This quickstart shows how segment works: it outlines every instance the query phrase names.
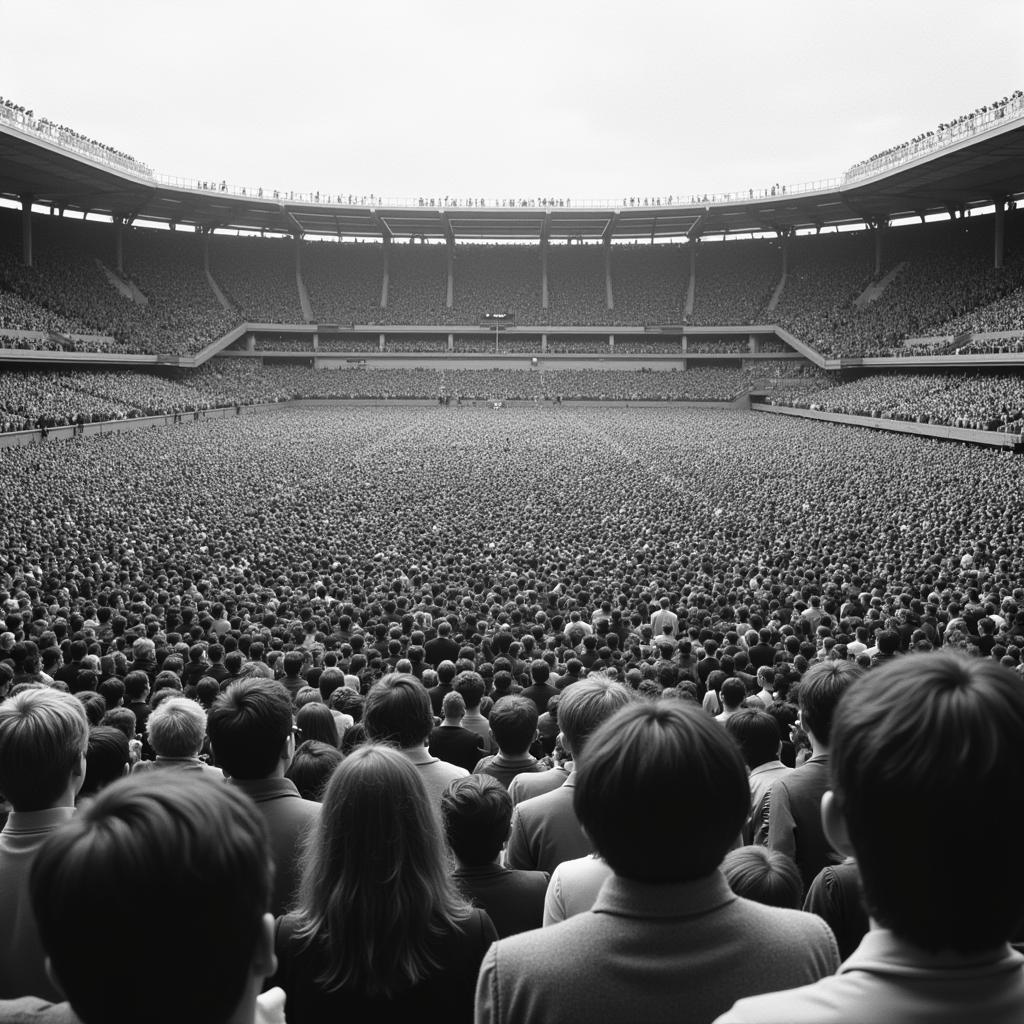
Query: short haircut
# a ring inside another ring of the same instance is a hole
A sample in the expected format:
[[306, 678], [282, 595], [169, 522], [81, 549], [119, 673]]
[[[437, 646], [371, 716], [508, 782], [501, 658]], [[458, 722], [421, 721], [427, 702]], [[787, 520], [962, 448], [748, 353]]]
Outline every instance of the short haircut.
[[515, 695], [508, 695], [496, 702], [489, 713], [488, 720], [492, 734], [500, 750], [511, 755], [522, 754], [527, 751], [536, 735], [539, 714], [536, 704], [528, 698]]
[[137, 738], [137, 722], [135, 714], [130, 708], [119, 707], [107, 711], [102, 718], [100, 725], [113, 727], [122, 732], [129, 741]]
[[722, 871], [731, 889], [736, 895], [765, 905], [793, 909], [802, 909], [804, 890], [802, 875], [794, 860], [786, 854], [760, 846], [745, 846], [728, 851], [722, 863]]
[[586, 757], [578, 768], [573, 803], [578, 820], [592, 840], [596, 850], [617, 875], [647, 883], [685, 882], [706, 876], [717, 868], [739, 833], [750, 811], [750, 793], [746, 769], [736, 745], [717, 722], [697, 707], [677, 701], [639, 702], [623, 708], [601, 725], [587, 743]]
[[456, 691], [450, 691], [444, 695], [442, 702], [442, 712], [445, 717], [462, 717], [465, 713], [466, 709], [465, 702], [461, 694]]
[[282, 683], [257, 677], [249, 677], [233, 683], [217, 698], [207, 717], [207, 728], [217, 765], [230, 777], [246, 780], [267, 778], [273, 773], [281, 757], [284, 746], [292, 732], [293, 710], [290, 695]]
[[[151, 1024], [218, 1024], [227, 1019], [244, 992], [270, 900], [269, 844], [262, 816], [248, 797], [233, 789], [190, 773], [160, 773], [159, 780], [149, 775], [121, 780], [111, 785], [41, 846], [30, 873], [30, 895], [42, 942], [71, 1006], [85, 1024], [135, 1024], [142, 1005]], [[145, 971], [129, 971], [111, 985], [110, 959], [132, 958], [137, 951], [139, 922], [160, 922], [146, 937], [147, 952], [161, 965], [177, 962], [183, 949], [191, 951], [189, 969], [154, 999], [152, 975]]]
[[377, 682], [367, 694], [362, 720], [371, 741], [391, 743], [403, 748], [412, 747], [423, 744], [433, 728], [433, 717], [429, 695], [421, 683], [413, 676], [390, 673]]
[[191, 699], [183, 697], [173, 697], [162, 702], [150, 715], [147, 721], [147, 738], [154, 752], [159, 756], [178, 758], [195, 757], [202, 748], [206, 731], [206, 714], [200, 705]]
[[32, 687], [0, 703], [0, 791], [16, 811], [48, 810], [65, 791], [73, 774], [78, 771], [87, 747], [89, 725], [83, 705], [77, 698], [54, 689]]
[[344, 758], [338, 747], [312, 739], [302, 742], [296, 749], [294, 755], [284, 775], [293, 782], [303, 798], [320, 802], [325, 787], [333, 772]]
[[738, 745], [742, 756], [748, 768], [754, 768], [777, 759], [781, 737], [779, 726], [775, 718], [764, 710], [750, 709], [742, 709], [725, 720], [726, 729]]
[[468, 866], [480, 867], [493, 863], [509, 835], [513, 804], [507, 788], [492, 776], [474, 774], [467, 777], [453, 780], [443, 793], [441, 803], [442, 818], [449, 845], [457, 858]]
[[864, 886], [866, 907], [874, 920], [929, 952], [945, 948], [969, 954], [1008, 942], [1024, 914], [1024, 877], [1019, 870], [1019, 855], [1024, 839], [1024, 822], [1018, 810], [1024, 786], [1024, 690], [1017, 674], [988, 659], [971, 659], [940, 651], [905, 656], [869, 672], [849, 688], [835, 715], [831, 759], [835, 797], [846, 822]]
[[835, 711], [841, 697], [851, 683], [864, 673], [857, 665], [847, 662], [832, 661], [813, 664], [805, 672], [798, 685], [798, 697], [802, 726], [812, 732], [817, 740], [826, 745], [830, 743], [832, 722]]
[[453, 688], [463, 696], [467, 709], [472, 710], [478, 708], [486, 689], [483, 679], [476, 671], [465, 671], [458, 674], [453, 681]]
[[124, 732], [116, 727], [100, 725], [90, 731], [86, 755], [86, 776], [80, 792], [80, 796], [93, 795], [125, 774], [125, 768], [129, 760], [129, 742]]
[[622, 684], [601, 673], [589, 675], [581, 682], [574, 683], [563, 691], [559, 712], [559, 726], [575, 761], [579, 760], [580, 754], [591, 734], [606, 720], [627, 704], [636, 699], [635, 695]]
[[743, 682], [734, 677], [729, 677], [722, 683], [720, 693], [723, 705], [728, 708], [738, 708], [742, 702], [746, 695], [746, 688]]

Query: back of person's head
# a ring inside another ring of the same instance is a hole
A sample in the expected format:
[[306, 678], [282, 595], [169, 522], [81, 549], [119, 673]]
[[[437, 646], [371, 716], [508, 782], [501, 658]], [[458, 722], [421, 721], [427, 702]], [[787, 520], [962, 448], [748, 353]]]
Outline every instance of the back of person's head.
[[542, 659], [537, 659], [531, 662], [530, 669], [531, 680], [535, 683], [544, 683], [550, 678], [550, 667], [546, 661]]
[[798, 698], [802, 724], [805, 730], [813, 733], [818, 744], [830, 745], [832, 721], [840, 699], [851, 683], [863, 674], [863, 670], [853, 663], [832, 661], [812, 664], [804, 674], [798, 685]]
[[93, 795], [125, 774], [129, 760], [129, 741], [124, 732], [116, 727], [101, 725], [90, 730], [86, 755], [86, 772], [85, 779], [79, 793], [79, 797]]
[[293, 782], [303, 798], [316, 801], [321, 800], [324, 789], [330, 777], [344, 757], [338, 747], [313, 739], [309, 739], [302, 742], [297, 748], [284, 776]]
[[[161, 777], [137, 776], [111, 784], [45, 843], [34, 860], [30, 878], [31, 899], [42, 942], [63, 991], [83, 1024], [135, 1024], [141, 1013], [151, 1024], [224, 1024], [244, 998], [255, 998], [261, 978], [274, 970], [271, 940], [269, 846], [262, 816], [250, 799], [230, 787], [187, 773], [161, 773]], [[151, 971], [129, 970], [112, 983], [109, 965], [137, 957], [140, 922], [153, 921], [144, 943], [153, 964], [173, 965], [187, 948], [190, 966], [156, 993]]]
[[137, 721], [134, 713], [130, 708], [120, 707], [107, 711], [100, 722], [100, 726], [109, 726], [119, 730], [124, 734], [127, 740], [137, 739]]
[[386, 744], [370, 743], [354, 749], [335, 770], [325, 790], [321, 816], [311, 832], [303, 856], [302, 878], [296, 910], [296, 936], [321, 946], [329, 966], [319, 983], [328, 988], [346, 984], [372, 995], [390, 995], [423, 979], [436, 962], [436, 928], [446, 929], [468, 916], [467, 904], [456, 894], [448, 869], [438, 815], [433, 810], [418, 771], [406, 756]]
[[599, 853], [617, 875], [647, 883], [685, 882], [708, 875], [717, 868], [738, 834], [749, 812], [750, 796], [747, 772], [735, 743], [718, 723], [700, 709], [678, 701], [640, 702], [627, 706], [601, 725], [587, 743], [585, 760], [578, 766], [574, 802], [575, 814]]
[[453, 690], [445, 694], [442, 700], [442, 712], [445, 718], [457, 718], [461, 719], [465, 714], [466, 710], [465, 702], [461, 694]]
[[443, 794], [441, 805], [443, 823], [450, 848], [459, 861], [468, 866], [481, 867], [490, 864], [496, 859], [509, 835], [513, 805], [507, 788], [491, 776], [474, 774], [451, 782]]
[[202, 748], [206, 731], [206, 714], [199, 704], [185, 697], [173, 697], [162, 702], [150, 715], [147, 721], [147, 737], [154, 752], [159, 756], [174, 758], [187, 758], [196, 756]]
[[207, 728], [216, 762], [229, 777], [246, 780], [262, 779], [272, 775], [280, 762], [292, 732], [293, 723], [291, 698], [287, 690], [280, 682], [253, 677], [232, 683], [215, 701], [207, 716]]
[[297, 677], [305, 662], [306, 656], [303, 651], [295, 650], [286, 652], [283, 658], [283, 666], [285, 674], [288, 678], [293, 678]]
[[725, 680], [721, 686], [720, 694], [723, 705], [728, 709], [735, 709], [739, 707], [746, 695], [746, 688], [743, 682], [733, 676]]
[[559, 709], [559, 725], [566, 744], [577, 762], [591, 734], [606, 720], [627, 704], [636, 699], [636, 695], [623, 685], [600, 673], [595, 673], [565, 689]]
[[725, 720], [726, 729], [738, 745], [742, 756], [748, 768], [754, 768], [777, 759], [781, 737], [779, 726], [775, 718], [764, 710], [750, 709], [742, 709]]
[[863, 882], [867, 908], [872, 918], [914, 944], [932, 951], [951, 949], [967, 954], [1006, 943], [1024, 916], [1024, 878], [1019, 869], [1020, 850], [1024, 847], [1024, 819], [1019, 810], [1024, 784], [1024, 691], [1018, 675], [988, 659], [971, 659], [938, 652], [902, 657], [869, 672], [848, 689], [835, 715], [831, 752], [835, 807], [826, 802], [823, 816], [830, 835], [845, 823], [848, 843], [841, 834], [832, 841], [856, 856]]
[[392, 673], [385, 676], [371, 687], [366, 698], [362, 720], [369, 737], [376, 742], [391, 743], [404, 748], [420, 746], [429, 736], [434, 724], [429, 694], [414, 676]]
[[467, 710], [474, 711], [478, 708], [485, 692], [485, 685], [481, 676], [476, 671], [466, 671], [460, 673], [454, 678], [453, 687], [464, 699]]
[[299, 730], [303, 740], [316, 740], [337, 747], [339, 742], [339, 737], [337, 723], [330, 709], [324, 703], [309, 703], [299, 708], [295, 718], [295, 723]]
[[528, 698], [516, 695], [510, 695], [502, 698], [494, 704], [489, 714], [488, 721], [492, 735], [501, 752], [508, 755], [520, 755], [525, 754], [536, 737], [539, 714], [535, 703]]
[[345, 674], [340, 668], [334, 667], [330, 667], [323, 669], [318, 680], [318, 688], [322, 699], [326, 702], [335, 690], [345, 685]]
[[89, 724], [82, 702], [75, 697], [51, 688], [30, 687], [0, 703], [0, 792], [16, 811], [34, 811], [51, 808], [67, 792], [69, 785], [78, 788], [84, 775], [83, 761], [87, 748]]
[[722, 871], [731, 889], [736, 895], [765, 905], [793, 909], [801, 909], [803, 901], [803, 881], [799, 868], [791, 857], [779, 851], [759, 846], [746, 846], [728, 851], [722, 863]]

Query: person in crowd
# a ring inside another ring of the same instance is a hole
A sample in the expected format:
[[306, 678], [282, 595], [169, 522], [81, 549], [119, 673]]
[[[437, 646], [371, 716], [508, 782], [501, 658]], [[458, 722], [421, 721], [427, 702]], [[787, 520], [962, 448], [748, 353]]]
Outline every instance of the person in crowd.
[[768, 794], [774, 782], [789, 775], [792, 770], [783, 765], [779, 758], [781, 740], [777, 721], [765, 711], [743, 708], [729, 718], [726, 723], [727, 732], [737, 743], [748, 770], [751, 795], [751, 813], [743, 828], [742, 839], [744, 844], [758, 843], [763, 846], [765, 838]]
[[798, 869], [792, 858], [773, 850], [758, 846], [747, 845], [728, 851], [722, 863], [722, 872], [731, 890], [737, 895], [765, 905], [799, 910], [803, 902], [803, 883]]
[[207, 717], [213, 755], [232, 786], [254, 801], [266, 824], [274, 870], [274, 881], [271, 908], [276, 915], [286, 910], [297, 887], [299, 852], [308, 833], [320, 816], [320, 803], [301, 797], [294, 782], [284, 776], [296, 751], [291, 696], [280, 682], [254, 677], [233, 683], [217, 698]]
[[[37, 1000], [19, 1000], [20, 1006], [0, 1006], [0, 1020], [98, 1024], [127, 1024], [143, 1019], [159, 1024], [193, 1021], [208, 1024], [284, 1024], [283, 1002], [279, 991], [259, 995], [265, 978], [274, 973], [273, 920], [269, 912], [271, 884], [265, 832], [259, 813], [243, 795], [196, 772], [139, 776], [112, 783], [43, 845], [33, 864], [28, 889], [42, 943], [57, 983], [70, 1004], [47, 1005]], [[177, 964], [187, 949], [188, 969], [174, 972], [162, 984], [149, 969], [126, 970], [112, 984], [110, 963], [137, 960], [141, 948], [154, 966]]]
[[86, 776], [89, 729], [84, 709], [77, 698], [52, 688], [28, 688], [0, 703], [0, 792], [12, 807], [0, 836], [0, 999], [31, 996], [60, 1001], [62, 992], [45, 969], [46, 957], [34, 909], [28, 894], [29, 872], [45, 841], [73, 818], [77, 796]]
[[441, 797], [448, 783], [469, 773], [463, 769], [434, 757], [428, 751], [427, 746], [433, 727], [430, 701], [425, 688], [413, 676], [394, 673], [389, 673], [374, 685], [367, 695], [362, 721], [370, 740], [377, 743], [389, 743], [397, 747], [416, 766], [432, 805], [439, 815]]
[[477, 671], [465, 670], [455, 676], [453, 687], [463, 698], [466, 710], [461, 723], [463, 727], [477, 734], [481, 738], [483, 748], [489, 753], [493, 753], [496, 748], [493, 741], [488, 720], [480, 709], [486, 693], [486, 687], [483, 679]]
[[501, 851], [510, 831], [512, 803], [506, 788], [497, 780], [487, 775], [474, 774], [449, 784], [442, 798], [442, 818], [448, 843], [457, 864], [453, 876], [461, 892], [475, 905], [486, 910], [500, 938], [541, 926], [548, 876], [545, 872], [513, 870], [502, 866], [499, 861]]
[[101, 725], [90, 729], [86, 757], [86, 775], [77, 799], [93, 796], [108, 785], [129, 773], [131, 757], [129, 741], [124, 732], [111, 726]]
[[[710, 1021], [734, 1002], [740, 992], [752, 995], [785, 986], [791, 976], [811, 982], [831, 974], [839, 964], [834, 937], [821, 920], [800, 911], [765, 906], [733, 895], [719, 867], [749, 812], [749, 792], [745, 768], [733, 741], [705, 714], [678, 701], [640, 702], [619, 710], [587, 740], [573, 801], [580, 821], [611, 870], [593, 908], [543, 930], [501, 940], [490, 948], [481, 968], [476, 997], [477, 1024], [530, 1018], [557, 1020], [648, 1021]], [[565, 970], [565, 949], [574, 950], [572, 971]]]
[[[505, 861], [509, 867], [550, 872], [563, 861], [585, 856], [593, 851], [592, 840], [582, 830], [574, 809], [575, 780], [573, 771], [557, 789], [518, 803], [515, 807]], [[577, 769], [589, 738], [601, 723], [634, 698], [632, 692], [606, 674], [591, 675], [564, 691], [559, 710], [563, 742]]]
[[316, 740], [305, 740], [295, 748], [295, 752], [285, 773], [285, 778], [293, 782], [302, 799], [319, 802], [330, 776], [344, 758], [338, 747]]
[[462, 727], [462, 722], [465, 715], [465, 703], [461, 694], [453, 691], [445, 693], [442, 702], [443, 719], [440, 725], [433, 728], [430, 735], [428, 746], [429, 753], [433, 756], [471, 772], [485, 754], [478, 734]]
[[795, 771], [774, 781], [767, 796], [767, 846], [794, 858], [800, 870], [805, 889], [809, 888], [818, 872], [827, 865], [840, 863], [843, 858], [831, 843], [822, 826], [820, 811], [821, 798], [829, 787], [829, 759], [832, 721], [840, 699], [848, 688], [863, 673], [850, 662], [820, 662], [807, 669], [799, 684], [800, 723], [811, 745], [812, 756]]
[[447, 1022], [472, 1021], [474, 987], [480, 963], [496, 932], [486, 913], [469, 905], [456, 889], [447, 868], [439, 816], [414, 762], [394, 747], [372, 742], [350, 753], [332, 776], [324, 795], [323, 811], [304, 854], [301, 886], [295, 909], [277, 922], [275, 945], [279, 966], [272, 982], [285, 989], [290, 1024], [315, 1024], [332, 1019], [399, 1020], [413, 1015]]
[[534, 773], [543, 771], [543, 767], [529, 751], [537, 739], [538, 712], [536, 703], [522, 694], [505, 696], [493, 706], [488, 719], [494, 744], [498, 747], [498, 753], [482, 758], [473, 768], [474, 773], [489, 775], [497, 780], [507, 789], [514, 778], [522, 773]]
[[835, 976], [804, 987], [741, 1000], [719, 1019], [719, 1024], [912, 1020], [1001, 1022], [1019, 1019], [1024, 1012], [1024, 957], [1010, 946], [1024, 916], [1024, 880], [1016, 867], [1024, 827], [1016, 810], [1024, 782], [1024, 692], [1015, 673], [990, 660], [933, 652], [901, 657], [853, 682], [836, 710], [830, 736], [832, 788], [822, 802], [821, 815], [834, 845], [857, 860], [872, 928]]
[[207, 716], [199, 704], [188, 698], [175, 696], [163, 701], [153, 711], [147, 721], [147, 736], [149, 744], [155, 754], [155, 761], [141, 760], [132, 767], [133, 773], [143, 773], [158, 770], [192, 771], [208, 775], [219, 780], [223, 779], [223, 770], [200, 759], [200, 754], [206, 738]]

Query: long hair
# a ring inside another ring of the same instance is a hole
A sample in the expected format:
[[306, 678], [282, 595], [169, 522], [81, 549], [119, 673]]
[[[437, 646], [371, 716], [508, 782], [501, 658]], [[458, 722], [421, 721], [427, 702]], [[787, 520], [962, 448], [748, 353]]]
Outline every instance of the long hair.
[[437, 938], [457, 927], [471, 912], [470, 906], [459, 896], [450, 877], [439, 822], [415, 767], [403, 754], [391, 747], [371, 743], [354, 750], [335, 771], [324, 793], [321, 816], [304, 852], [295, 933], [302, 949], [317, 948], [328, 965], [316, 981], [329, 992], [348, 986], [371, 995], [389, 997], [420, 982], [439, 966], [430, 951]]

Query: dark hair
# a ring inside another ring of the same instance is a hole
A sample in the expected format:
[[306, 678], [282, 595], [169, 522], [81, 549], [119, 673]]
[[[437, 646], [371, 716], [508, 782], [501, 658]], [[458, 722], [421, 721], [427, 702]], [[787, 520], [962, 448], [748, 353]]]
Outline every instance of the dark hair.
[[506, 787], [491, 776], [474, 774], [451, 782], [443, 793], [441, 803], [442, 818], [448, 842], [455, 856], [468, 866], [484, 866], [494, 862], [509, 835], [513, 804]]
[[863, 674], [863, 670], [853, 663], [833, 661], [817, 663], [809, 667], [801, 679], [798, 688], [798, 698], [802, 725], [813, 734], [819, 742], [827, 746], [831, 740], [832, 720], [840, 698], [851, 683]]
[[207, 730], [217, 764], [231, 777], [246, 780], [266, 778], [273, 773], [281, 757], [283, 748], [292, 732], [292, 702], [287, 689], [279, 682], [256, 677], [249, 677], [233, 683], [217, 698], [207, 716]]
[[730, 677], [723, 682], [720, 689], [720, 695], [723, 705], [727, 708], [738, 708], [746, 695], [746, 688], [743, 682], [734, 677]]
[[90, 730], [86, 754], [86, 776], [78, 796], [85, 796], [97, 793], [103, 788], [124, 775], [126, 766], [129, 760], [129, 742], [124, 732], [114, 727], [101, 725]]
[[638, 702], [622, 709], [598, 728], [587, 744], [586, 758], [578, 768], [573, 804], [578, 820], [614, 873], [640, 882], [658, 883], [689, 881], [712, 873], [736, 839], [751, 809], [747, 772], [737, 748], [719, 724], [696, 707], [678, 701]]
[[472, 710], [478, 708], [486, 689], [482, 677], [476, 672], [466, 671], [458, 674], [453, 681], [453, 687], [464, 699], [467, 709]]
[[[262, 816], [249, 798], [230, 787], [195, 774], [166, 772], [121, 780], [110, 785], [40, 847], [30, 873], [30, 895], [42, 943], [75, 1013], [87, 1024], [134, 1024], [143, 1005], [146, 1020], [155, 1024], [220, 1024], [241, 1000], [259, 944], [270, 899], [269, 844]], [[146, 947], [157, 963], [176, 963], [183, 949], [191, 951], [187, 983], [171, 985], [154, 1000], [150, 973], [130, 970], [112, 986], [109, 973], [110, 957], [131, 957], [137, 950], [140, 921], [159, 921], [146, 937]]]
[[539, 715], [537, 708], [532, 700], [518, 695], [508, 695], [497, 701], [489, 712], [488, 721], [495, 741], [502, 752], [511, 755], [520, 755], [527, 752], [536, 734]]
[[1017, 863], [1024, 838], [1024, 821], [1018, 810], [1024, 786], [1024, 694], [1018, 675], [988, 659], [969, 659], [941, 651], [905, 656], [867, 673], [847, 691], [835, 716], [831, 760], [836, 800], [844, 817], [862, 877], [868, 913], [883, 926], [927, 950], [951, 949], [967, 954], [1003, 944], [1010, 939], [1024, 914], [1024, 879]]
[[338, 747], [316, 740], [305, 740], [296, 749], [284, 776], [292, 781], [303, 798], [320, 802], [325, 787], [334, 771], [344, 758]]
[[337, 723], [331, 710], [323, 703], [311, 702], [300, 707], [295, 716], [295, 723], [301, 733], [303, 740], [316, 740], [338, 748], [339, 738]]
[[433, 717], [429, 695], [421, 683], [411, 675], [390, 673], [377, 682], [367, 694], [362, 720], [368, 736], [374, 741], [392, 743], [403, 748], [414, 747], [423, 743], [430, 734], [433, 727]]
[[799, 869], [792, 858], [778, 851], [759, 846], [746, 846], [728, 851], [722, 863], [722, 871], [732, 891], [737, 895], [765, 905], [793, 909], [801, 909], [803, 900], [803, 880]]
[[777, 720], [765, 711], [754, 709], [742, 709], [725, 720], [725, 725], [728, 732], [737, 743], [744, 760], [749, 769], [777, 759], [781, 737]]

